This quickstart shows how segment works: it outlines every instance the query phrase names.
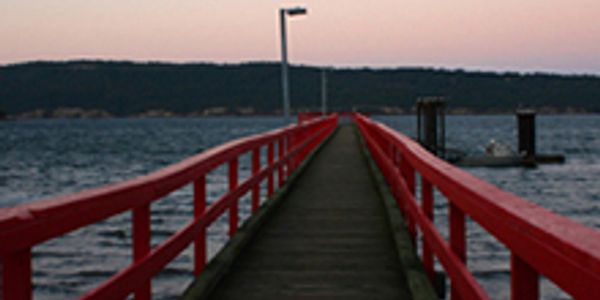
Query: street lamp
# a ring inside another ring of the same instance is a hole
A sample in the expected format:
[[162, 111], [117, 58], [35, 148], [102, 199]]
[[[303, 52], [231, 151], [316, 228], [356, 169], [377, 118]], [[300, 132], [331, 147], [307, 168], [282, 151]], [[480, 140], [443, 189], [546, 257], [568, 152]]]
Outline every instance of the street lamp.
[[286, 15], [292, 16], [303, 15], [307, 14], [306, 8], [300, 7], [295, 7], [291, 8], [281, 8], [279, 12], [280, 14], [281, 40], [281, 62], [282, 66], [281, 70], [282, 84], [283, 101], [284, 119], [286, 123], [290, 123], [290, 99], [289, 88], [288, 69], [287, 46], [286, 27], [286, 23], [285, 19]]
[[322, 68], [321, 79], [321, 85], [322, 83], [321, 90], [321, 111], [323, 117], [327, 114], [327, 68]]

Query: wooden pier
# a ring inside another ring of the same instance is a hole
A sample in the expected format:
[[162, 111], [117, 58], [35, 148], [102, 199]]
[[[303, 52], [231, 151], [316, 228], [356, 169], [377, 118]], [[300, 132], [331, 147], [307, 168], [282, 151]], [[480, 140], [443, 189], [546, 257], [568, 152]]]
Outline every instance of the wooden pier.
[[[351, 126], [339, 126], [337, 113], [326, 117], [316, 117], [278, 129], [228, 142], [145, 176], [107, 186], [0, 210], [0, 300], [33, 299], [33, 248], [44, 242], [123, 213], [131, 213], [132, 263], [81, 295], [81, 299], [125, 299], [133, 295], [136, 300], [152, 299], [152, 279], [189, 246], [193, 245], [193, 262], [189, 266], [196, 279], [185, 291], [183, 298], [192, 299], [432, 299], [437, 297], [432, 287], [440, 271], [448, 278], [450, 299], [491, 299], [466, 264], [469, 247], [467, 220], [477, 223], [510, 251], [510, 276], [511, 300], [540, 299], [540, 277], [545, 277], [575, 299], [600, 300], [600, 231], [587, 227], [494, 186], [442, 160], [406, 136], [361, 114], [346, 114], [346, 123], [353, 122]], [[193, 208], [188, 222], [158, 245], [152, 245], [151, 204], [188, 185], [193, 185]], [[214, 258], [207, 260], [207, 227], [227, 215], [229, 242]], [[228, 167], [228, 189], [213, 202], [207, 203], [207, 174], [221, 166]], [[434, 204], [443, 200], [447, 206], [448, 228], [436, 228]], [[251, 218], [239, 223], [240, 198], [251, 194]], [[251, 156], [251, 174], [240, 179], [240, 156]], [[440, 230], [448, 230], [448, 238], [444, 237]], [[268, 200], [261, 204], [262, 195]]]
[[[392, 232], [384, 203], [369, 169], [368, 162], [361, 150], [356, 132], [352, 126], [342, 126], [314, 158], [284, 196], [280, 199], [281, 203], [241, 250], [239, 256], [222, 276], [200, 276], [199, 281], [193, 284], [186, 295], [186, 299], [414, 299], [412, 292], [419, 293], [418, 299], [436, 299], [422, 268], [419, 287], [410, 289], [402, 259], [406, 260], [411, 268], [417, 261], [410, 240], [404, 228], [395, 228], [398, 232]], [[394, 235], [399, 235], [402, 244], [395, 244]], [[204, 281], [219, 281], [214, 286]], [[412, 281], [418, 281], [418, 274]]]

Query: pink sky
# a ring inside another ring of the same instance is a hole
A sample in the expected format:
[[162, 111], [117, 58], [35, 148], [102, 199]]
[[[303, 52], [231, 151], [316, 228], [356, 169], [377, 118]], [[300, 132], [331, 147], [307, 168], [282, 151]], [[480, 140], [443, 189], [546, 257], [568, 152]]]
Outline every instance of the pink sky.
[[505, 0], [501, 1], [479, 0], [370, 0], [318, 0], [299, 2], [258, 0], [1, 0], [0, 5], [0, 64], [42, 59], [55, 60], [86, 58], [175, 61], [179, 62], [200, 61], [215, 62], [272, 61], [279, 60], [279, 35], [277, 9], [283, 6], [306, 5], [310, 15], [288, 20], [290, 59], [295, 63], [318, 65], [390, 67], [407, 66], [423, 66], [488, 70], [553, 71], [564, 73], [600, 73], [600, 0]]

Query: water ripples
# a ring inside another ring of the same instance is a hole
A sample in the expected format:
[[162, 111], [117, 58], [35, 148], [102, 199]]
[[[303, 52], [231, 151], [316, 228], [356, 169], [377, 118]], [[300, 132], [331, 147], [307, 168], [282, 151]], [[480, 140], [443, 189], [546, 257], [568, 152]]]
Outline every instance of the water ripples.
[[[40, 120], [0, 123], [0, 207], [61, 195], [137, 177], [179, 161], [203, 150], [233, 139], [281, 126], [281, 120], [274, 118], [210, 118], [206, 119], [95, 120]], [[567, 162], [562, 165], [547, 165], [529, 169], [513, 168], [502, 169], [472, 168], [466, 170], [500, 187], [591, 227], [600, 228], [600, 187], [597, 183], [600, 173], [600, 118], [587, 116], [564, 117], [560, 116], [540, 116], [538, 120], [538, 150], [567, 154]], [[46, 242], [33, 249], [33, 277], [36, 299], [57, 299], [74, 298], [95, 287], [131, 263], [131, 214], [127, 212]], [[467, 225], [468, 241], [468, 266], [493, 299], [509, 299], [510, 255], [505, 247], [474, 222], [469, 221]], [[448, 116], [447, 121], [448, 145], [472, 153], [482, 152], [491, 138], [515, 145], [514, 116]], [[157, 245], [193, 219], [192, 187], [187, 186], [152, 204], [152, 245]], [[192, 279], [193, 249], [189, 247], [153, 279], [153, 292], [157, 299], [176, 299]], [[208, 228], [208, 253], [211, 257], [225, 244], [229, 218], [226, 213]], [[207, 178], [207, 197], [210, 204], [227, 190], [226, 165], [211, 172]], [[447, 204], [442, 195], [436, 193], [435, 222], [443, 236], [447, 238]], [[380, 117], [379, 119], [414, 137], [416, 121], [414, 117]], [[557, 288], [545, 279], [542, 284], [543, 299], [569, 299]], [[240, 158], [240, 178], [248, 178], [250, 171], [250, 155]], [[240, 213], [242, 220], [249, 216], [249, 196], [241, 200]]]
[[[597, 183], [600, 176], [600, 116], [537, 116], [537, 148], [539, 153], [558, 153], [566, 155], [566, 163], [557, 165], [542, 165], [535, 168], [466, 168], [467, 171], [503, 189], [511, 192], [561, 215], [566, 216], [589, 227], [600, 229], [600, 187]], [[473, 221], [467, 220], [467, 249], [468, 267], [493, 299], [510, 299], [510, 252], [498, 241]], [[508, 144], [516, 150], [516, 121], [514, 116], [447, 116], [447, 145], [452, 148], [459, 149], [471, 154], [482, 154], [487, 143], [492, 139]], [[380, 117], [379, 120], [410, 136], [416, 136], [415, 117]], [[446, 239], [448, 238], [447, 203], [441, 194], [436, 193], [435, 212], [435, 224]], [[571, 299], [550, 281], [542, 278], [541, 293], [543, 299]]]

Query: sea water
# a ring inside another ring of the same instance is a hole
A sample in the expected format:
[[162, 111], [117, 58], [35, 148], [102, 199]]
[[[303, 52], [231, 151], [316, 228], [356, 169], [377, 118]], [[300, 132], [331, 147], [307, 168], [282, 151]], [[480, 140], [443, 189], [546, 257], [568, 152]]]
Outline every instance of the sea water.
[[[137, 177], [164, 167], [232, 139], [266, 131], [283, 125], [282, 119], [273, 117], [146, 119], [52, 120], [0, 122], [0, 207], [6, 207], [75, 192]], [[466, 168], [469, 172], [504, 189], [593, 228], [600, 228], [600, 116], [537, 116], [538, 153], [562, 153], [568, 158], [564, 164], [542, 165], [535, 168]], [[75, 298], [90, 290], [131, 263], [131, 214], [127, 212], [38, 245], [33, 250], [33, 279], [36, 299], [56, 299]], [[509, 299], [510, 263], [508, 250], [472, 220], [467, 221], [468, 267], [493, 299]], [[491, 139], [516, 147], [515, 116], [448, 116], [447, 121], [447, 146], [473, 154], [482, 153]], [[152, 245], [157, 245], [193, 218], [192, 189], [189, 185], [152, 204]], [[153, 279], [154, 299], [176, 299], [192, 279], [193, 249], [189, 247]], [[210, 173], [207, 179], [209, 202], [215, 201], [227, 188], [226, 167], [221, 167]], [[225, 215], [208, 228], [210, 257], [226, 242], [227, 220]], [[416, 118], [409, 116], [381, 116], [374, 118], [410, 136], [415, 136]], [[447, 236], [447, 203], [441, 194], [436, 194], [436, 224], [443, 235]], [[545, 279], [542, 285], [542, 298], [547, 299], [569, 299], [556, 287]], [[250, 160], [247, 154], [240, 160], [240, 179], [247, 178], [250, 172]], [[242, 218], [248, 217], [249, 203], [247, 196], [242, 199], [241, 210]]]

